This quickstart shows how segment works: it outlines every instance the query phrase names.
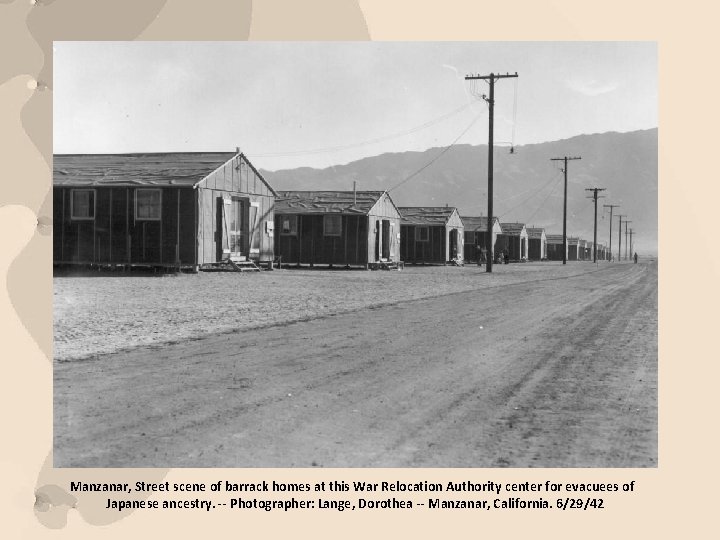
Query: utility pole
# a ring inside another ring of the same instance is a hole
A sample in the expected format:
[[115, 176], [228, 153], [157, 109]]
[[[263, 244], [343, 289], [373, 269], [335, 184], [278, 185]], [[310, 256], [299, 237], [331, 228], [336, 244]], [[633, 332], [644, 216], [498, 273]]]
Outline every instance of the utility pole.
[[618, 261], [622, 260], [621, 253], [622, 235], [621, 237], [622, 231], [622, 218], [627, 216], [622, 215], [618, 215], [619, 219], [618, 243]]
[[628, 260], [628, 224], [633, 222], [632, 221], [626, 220], [625, 222], [624, 220], [625, 226], [625, 246], [626, 244], [625, 251], [625, 260]]
[[492, 272], [493, 258], [492, 232], [493, 224], [493, 144], [494, 122], [494, 85], [496, 80], [507, 78], [518, 78], [517, 72], [514, 74], [506, 74], [504, 75], [491, 73], [485, 76], [477, 75], [467, 75], [464, 80], [484, 80], [488, 82], [489, 86], [489, 97], [483, 96], [489, 107], [489, 126], [488, 149], [488, 233], [486, 239], [486, 249], [487, 253], [486, 272]]
[[603, 208], [610, 208], [610, 221], [609, 242], [609, 250], [610, 257], [612, 254], [612, 220], [613, 208], [621, 206], [619, 205], [603, 205]]
[[594, 224], [593, 257], [593, 262], [597, 264], [597, 208], [598, 192], [605, 190], [607, 188], [586, 188], [585, 191], [592, 191], [593, 193], [592, 197], [594, 202]]
[[630, 250], [630, 256], [632, 259], [634, 251], [633, 250], [633, 229], [630, 229], [629, 233], [630, 237], [630, 244], [629, 242]]
[[580, 160], [582, 157], [568, 157], [566, 156], [562, 158], [551, 158], [551, 161], [564, 161], [564, 166], [562, 170], [564, 174], [564, 194], [563, 217], [563, 264], [567, 263], [567, 214], [567, 174], [568, 166], [567, 162], [570, 160]]

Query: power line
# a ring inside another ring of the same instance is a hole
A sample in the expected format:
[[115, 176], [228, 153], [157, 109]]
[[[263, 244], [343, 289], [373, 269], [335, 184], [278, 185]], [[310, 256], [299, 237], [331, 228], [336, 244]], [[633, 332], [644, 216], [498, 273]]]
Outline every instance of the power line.
[[453, 142], [442, 150], [436, 157], [394, 186], [387, 190], [388, 193], [394, 190], [407, 182], [416, 176], [431, 165], [441, 157], [453, 146], [459, 141], [461, 137], [465, 135], [476, 122], [480, 119], [481, 115], [479, 113], [473, 120], [460, 134]]
[[[588, 198], [587, 202], [573, 213], [570, 215], [575, 218], [576, 218], [584, 213], [590, 206], [592, 202], [592, 198]], [[586, 236], [586, 233], [590, 233], [588, 228], [583, 228], [578, 233], [576, 229], [576, 234], [582, 236]]]
[[562, 170], [564, 174], [564, 194], [563, 217], [563, 264], [567, 264], [567, 237], [566, 233], [567, 223], [567, 179], [568, 161], [573, 160], [580, 160], [582, 157], [570, 157], [566, 156], [562, 158], [551, 158], [551, 161], [563, 161], [564, 163]]
[[613, 208], [618, 208], [621, 206], [619, 205], [603, 205], [603, 208], [610, 208], [610, 217], [609, 244], [609, 248], [608, 250], [610, 255], [610, 259], [612, 259], [612, 220]]
[[593, 262], [596, 263], [597, 261], [597, 207], [598, 193], [607, 189], [605, 188], [599, 188], [595, 187], [593, 188], [587, 188], [584, 190], [593, 192], [592, 199], [594, 203], [594, 218], [593, 241]]
[[[550, 178], [550, 180], [539, 188], [531, 193], [531, 195], [516, 205], [506, 210], [501, 214], [497, 216], [499, 218], [504, 216], [523, 205], [541, 192], [553, 182], [557, 179], [557, 175], [554, 177]], [[510, 199], [515, 197], [513, 196], [500, 202], [505, 202]], [[523, 193], [526, 193], [531, 190], [528, 190]]]
[[621, 254], [622, 236], [622, 225], [623, 221], [622, 219], [623, 217], [627, 217], [627, 215], [618, 215], [619, 221], [618, 242], [618, 261], [622, 260]]
[[625, 242], [626, 246], [625, 251], [625, 260], [628, 260], [628, 224], [633, 222], [631, 221], [633, 220], [626, 220], [625, 222], [624, 220], [625, 226]]
[[511, 148], [510, 152], [514, 153], [516, 129], [517, 106], [518, 88], [518, 84], [519, 78], [514, 78], [514, 88], [513, 111], [513, 120], [512, 127], [511, 144]]
[[314, 149], [284, 152], [258, 153], [247, 154], [252, 158], [271, 157], [291, 157], [333, 152], [350, 149], [377, 143], [408, 135], [415, 133], [449, 118], [468, 108], [475, 103], [470, 102], [452, 111], [418, 126], [404, 131], [367, 140], [355, 143]]
[[526, 221], [526, 222], [530, 222], [535, 216], [539, 210], [543, 207], [546, 201], [552, 196], [555, 191], [557, 187], [558, 183], [556, 183], [553, 187], [552, 189], [545, 198], [535, 210], [531, 216], [530, 215]]
[[492, 264], [494, 247], [492, 243], [493, 203], [493, 150], [494, 128], [494, 107], [495, 103], [494, 94], [494, 88], [496, 80], [507, 78], [518, 78], [517, 72], [512, 75], [508, 73], [504, 75], [491, 73], [485, 76], [477, 75], [470, 75], [465, 77], [465, 80], [470, 80], [472, 85], [477, 80], [485, 80], [489, 85], [489, 96], [482, 95], [482, 99], [488, 104], [489, 117], [488, 128], [488, 179], [487, 183], [488, 187], [487, 191], [488, 197], [488, 227], [489, 233], [486, 238], [486, 248], [488, 256], [486, 264], [486, 272], [492, 272]]
[[530, 187], [530, 188], [520, 192], [516, 193], [497, 202], [498, 205], [503, 203], [507, 203], [507, 202], [530, 193], [533, 194], [527, 200], [544, 189], [547, 186], [555, 179], [556, 179], [557, 175], [555, 177], [551, 177], [548, 182], [538, 189], [534, 189], [534, 187]]

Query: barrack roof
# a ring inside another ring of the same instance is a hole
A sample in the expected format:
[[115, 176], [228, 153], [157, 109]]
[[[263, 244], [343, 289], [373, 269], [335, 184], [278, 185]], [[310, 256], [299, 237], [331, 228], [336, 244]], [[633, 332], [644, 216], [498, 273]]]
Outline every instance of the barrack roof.
[[[465, 231], [487, 232], [488, 228], [488, 220], [487, 216], [471, 217], [462, 216], [461, 218], [463, 222]], [[493, 223], [499, 224], [499, 220], [497, 217], [493, 217]]]
[[53, 160], [53, 185], [60, 186], [194, 186], [214, 171], [236, 156], [237, 152], [179, 152], [173, 153], [90, 154], [55, 154]]
[[524, 227], [525, 229], [525, 224], [519, 223], [501, 223], [502, 234], [507, 235], [520, 235]]
[[398, 209], [402, 217], [401, 223], [413, 225], [445, 225], [455, 210], [455, 207], [399, 207]]
[[276, 214], [326, 214], [330, 213], [347, 214], [368, 214], [385, 192], [380, 191], [278, 191], [274, 210]]
[[528, 238], [539, 239], [541, 239], [545, 229], [543, 228], [526, 228], [528, 234]]

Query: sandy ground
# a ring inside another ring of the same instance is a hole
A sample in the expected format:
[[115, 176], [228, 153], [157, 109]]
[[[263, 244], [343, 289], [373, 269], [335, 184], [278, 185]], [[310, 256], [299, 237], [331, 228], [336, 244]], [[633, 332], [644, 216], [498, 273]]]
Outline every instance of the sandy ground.
[[[225, 275], [149, 278], [163, 290], [149, 296], [174, 295], [178, 287], [187, 291], [177, 306], [193, 306], [198, 319], [214, 310], [199, 301], [210, 292], [195, 290], [202, 279], [251, 303], [236, 309], [218, 292], [219, 310], [228, 311], [239, 331], [144, 347], [54, 364], [55, 466], [142, 467], [346, 467], [657, 467], [657, 264], [572, 264], [566, 265], [510, 265], [489, 276], [476, 268], [422, 268], [399, 272], [283, 272], [241, 276]], [[250, 330], [255, 321], [244, 313], [265, 303], [255, 298], [260, 283], [272, 284], [273, 301], [303, 310], [280, 320], [274, 311], [263, 312], [262, 323], [283, 322]], [[133, 311], [116, 298], [108, 329], [131, 324]], [[57, 289], [85, 290], [83, 284], [97, 280], [96, 291], [105, 288], [105, 277], [63, 282]], [[184, 313], [172, 322], [174, 331], [201, 334]], [[113, 278], [118, 296], [142, 297], [120, 278]], [[141, 324], [160, 328], [155, 315], [141, 315]], [[96, 343], [85, 327], [79, 334], [89, 348]], [[70, 316], [91, 322], [92, 315], [69, 312]], [[65, 318], [55, 329], [62, 336], [69, 324]], [[131, 300], [136, 309], [149, 300]]]
[[571, 263], [564, 268], [558, 263], [496, 265], [493, 275], [486, 274], [483, 267], [408, 267], [403, 271], [279, 270], [257, 273], [207, 273], [158, 276], [144, 276], [103, 273], [90, 277], [54, 277], [54, 358], [60, 361], [114, 352], [141, 345], [168, 343], [211, 334], [285, 323], [383, 305], [526, 280], [587, 272], [596, 267], [590, 263]]

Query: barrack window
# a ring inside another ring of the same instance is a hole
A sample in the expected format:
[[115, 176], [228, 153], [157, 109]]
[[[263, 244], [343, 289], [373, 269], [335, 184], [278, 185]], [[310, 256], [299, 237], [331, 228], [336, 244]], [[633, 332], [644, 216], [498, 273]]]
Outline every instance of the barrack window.
[[71, 219], [76, 220], [94, 220], [95, 216], [95, 190], [89, 189], [75, 189], [71, 191]]
[[285, 215], [280, 217], [280, 226], [281, 224], [280, 233], [281, 235], [296, 236], [297, 234], [297, 216], [293, 215], [289, 216]]
[[161, 189], [137, 189], [135, 193], [135, 201], [136, 205], [135, 212], [135, 218], [138, 220], [161, 220]]
[[342, 215], [324, 215], [324, 236], [341, 236], [342, 232]]

